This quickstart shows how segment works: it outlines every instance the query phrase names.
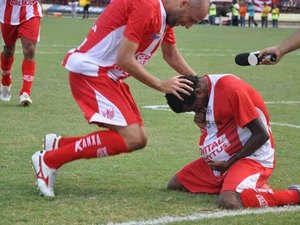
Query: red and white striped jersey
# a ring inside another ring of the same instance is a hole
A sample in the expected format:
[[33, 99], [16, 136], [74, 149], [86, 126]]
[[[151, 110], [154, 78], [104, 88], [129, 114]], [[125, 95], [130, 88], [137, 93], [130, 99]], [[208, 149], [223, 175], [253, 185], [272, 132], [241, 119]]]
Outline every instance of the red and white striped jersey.
[[175, 38], [173, 28], [166, 26], [166, 13], [161, 0], [113, 0], [95, 22], [87, 36], [81, 45], [75, 49], [70, 50], [64, 59], [63, 64], [67, 70], [77, 73], [95, 77], [99, 75], [101, 70], [106, 72], [112, 79], [116, 80], [125, 78], [129, 76], [127, 72], [116, 66], [116, 58], [122, 38], [124, 37], [138, 44], [138, 48], [135, 55], [137, 60], [141, 65], [145, 65], [149, 61], [160, 44], [162, 40], [166, 41], [171, 44], [175, 44]]
[[42, 17], [42, 9], [40, 3], [36, 0], [0, 0], [0, 22], [5, 24], [18, 25], [34, 17]]
[[274, 142], [270, 126], [269, 116], [264, 101], [258, 92], [248, 84], [235, 76], [230, 74], [221, 74], [219, 75], [207, 75], [206, 77], [209, 83], [209, 100], [206, 115], [206, 126], [202, 132], [199, 143], [200, 151], [203, 157], [208, 161], [227, 161], [235, 154], [241, 150], [244, 144], [248, 141], [251, 136], [251, 131], [244, 125], [259, 117], [262, 121], [269, 134], [270, 138], [269, 140], [248, 158], [252, 159], [260, 163], [265, 167], [270, 168], [274, 168]]

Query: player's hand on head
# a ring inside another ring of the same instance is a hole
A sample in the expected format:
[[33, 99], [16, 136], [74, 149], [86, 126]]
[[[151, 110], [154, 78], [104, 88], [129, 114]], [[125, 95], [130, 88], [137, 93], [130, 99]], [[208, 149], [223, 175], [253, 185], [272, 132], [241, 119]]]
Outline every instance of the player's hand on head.
[[188, 95], [193, 91], [193, 88], [191, 86], [193, 83], [190, 81], [181, 77], [181, 75], [177, 75], [179, 76], [174, 76], [164, 81], [162, 81], [162, 91], [165, 93], [173, 94], [174, 95], [181, 100], [183, 100], [179, 93], [182, 93]]

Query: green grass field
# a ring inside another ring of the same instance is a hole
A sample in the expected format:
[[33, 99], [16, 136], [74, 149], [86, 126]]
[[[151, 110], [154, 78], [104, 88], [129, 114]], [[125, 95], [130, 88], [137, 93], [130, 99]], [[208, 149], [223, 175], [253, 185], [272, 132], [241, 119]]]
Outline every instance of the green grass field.
[[[34, 184], [34, 174], [29, 161], [32, 154], [41, 149], [43, 134], [54, 132], [63, 135], [83, 135], [98, 128], [88, 125], [72, 98], [69, 87], [67, 72], [61, 65], [61, 60], [68, 50], [80, 44], [94, 21], [91, 20], [45, 17], [42, 21], [41, 40], [37, 48], [37, 74], [32, 92], [33, 105], [27, 109], [17, 106], [21, 79], [20, 68], [22, 53], [19, 43], [13, 69], [12, 100], [8, 103], [0, 102], [0, 225], [17, 224], [106, 224], [110, 222], [120, 222], [158, 219], [165, 216], [185, 216], [197, 213], [219, 212], [215, 204], [216, 196], [187, 194], [167, 191], [165, 186], [172, 175], [185, 164], [198, 156], [198, 143], [199, 131], [192, 121], [193, 117], [189, 114], [178, 115], [168, 111], [159, 111], [142, 108], [146, 105], [166, 105], [164, 95], [144, 86], [132, 78], [127, 79], [145, 121], [145, 126], [149, 136], [148, 147], [135, 153], [102, 159], [76, 161], [61, 168], [55, 187], [56, 198], [49, 199], [39, 196]], [[272, 103], [267, 105], [270, 113], [276, 144], [277, 166], [270, 181], [273, 188], [286, 188], [293, 183], [300, 183], [300, 153], [299, 149], [300, 141], [300, 50], [287, 55], [277, 66], [241, 67], [234, 64], [234, 56], [238, 53], [257, 50], [274, 44], [294, 32], [292, 28], [267, 29], [255, 28], [213, 27], [198, 25], [187, 31], [183, 28], [176, 28], [178, 46], [189, 63], [200, 75], [208, 73], [233, 73], [245, 80], [258, 89], [266, 101]], [[248, 225], [299, 224], [300, 216], [299, 210], [294, 211], [244, 215], [195, 221], [188, 221], [169, 223], [175, 225], [192, 224], [239, 224]], [[163, 80], [175, 74], [163, 61], [159, 51], [146, 68]]]

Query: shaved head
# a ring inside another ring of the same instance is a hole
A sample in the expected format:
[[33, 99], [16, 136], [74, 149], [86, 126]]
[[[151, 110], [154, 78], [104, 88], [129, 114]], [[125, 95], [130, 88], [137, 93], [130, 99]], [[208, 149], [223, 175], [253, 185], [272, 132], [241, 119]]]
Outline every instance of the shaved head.
[[210, 1], [208, 0], [165, 0], [165, 2], [163, 2], [167, 15], [167, 23], [171, 26], [184, 26], [188, 29], [189, 28], [194, 24], [198, 24], [199, 23], [206, 17], [210, 3]]

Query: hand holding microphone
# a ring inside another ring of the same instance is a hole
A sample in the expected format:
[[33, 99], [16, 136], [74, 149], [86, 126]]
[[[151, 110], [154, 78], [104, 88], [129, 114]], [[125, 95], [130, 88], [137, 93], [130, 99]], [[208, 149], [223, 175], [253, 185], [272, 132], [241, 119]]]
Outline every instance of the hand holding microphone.
[[235, 59], [235, 63], [238, 65], [243, 66], [255, 66], [260, 65], [261, 61], [264, 59], [268, 59], [273, 62], [277, 61], [276, 60], [276, 55], [274, 54], [270, 54], [264, 55], [261, 57], [260, 58], [258, 57], [260, 52], [258, 51], [250, 53], [243, 53], [236, 55]]

